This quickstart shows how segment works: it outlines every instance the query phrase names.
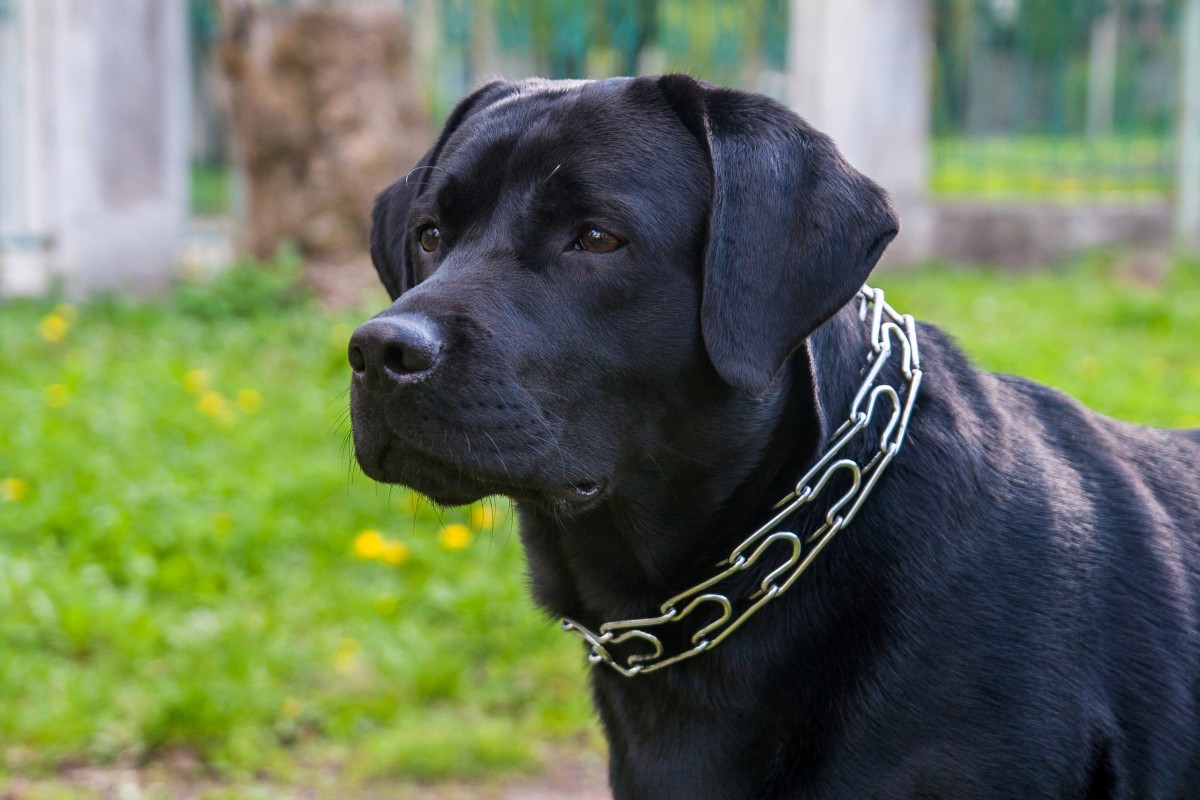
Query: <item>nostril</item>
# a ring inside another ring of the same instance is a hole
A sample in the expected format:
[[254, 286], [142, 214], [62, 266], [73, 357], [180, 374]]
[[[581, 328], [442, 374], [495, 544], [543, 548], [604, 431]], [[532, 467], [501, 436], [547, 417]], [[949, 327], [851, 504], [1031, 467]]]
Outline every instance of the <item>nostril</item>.
[[406, 346], [392, 346], [385, 348], [382, 359], [386, 369], [395, 374], [411, 374], [424, 372], [432, 368], [436, 360], [437, 353], [433, 348], [421, 346], [425, 343], [417, 344], [410, 343]]
[[405, 374], [424, 371], [429, 365], [422, 366], [417, 363], [419, 359], [411, 350], [397, 346], [392, 346], [384, 349], [382, 356], [382, 363], [386, 370], [395, 374]]
[[349, 361], [353, 371], [357, 373], [361, 373], [365, 371], [367, 366], [366, 361], [366, 357], [359, 346], [352, 344], [349, 349]]

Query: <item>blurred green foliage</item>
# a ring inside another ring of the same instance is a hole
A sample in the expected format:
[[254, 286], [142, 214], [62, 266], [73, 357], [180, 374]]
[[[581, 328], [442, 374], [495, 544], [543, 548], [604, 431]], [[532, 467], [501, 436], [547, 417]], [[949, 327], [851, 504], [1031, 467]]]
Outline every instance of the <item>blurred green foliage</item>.
[[[51, 772], [64, 763], [136, 763], [181, 750], [196, 754], [220, 775], [290, 777], [305, 764], [334, 764], [349, 780], [430, 778], [536, 768], [540, 742], [595, 740], [580, 646], [530, 605], [514, 523], [507, 504], [494, 499], [468, 509], [436, 509], [406, 491], [373, 485], [353, 466], [346, 419], [346, 343], [354, 325], [385, 301], [381, 294], [360, 311], [328, 315], [296, 286], [294, 261], [243, 266], [204, 284], [185, 284], [166, 299], [141, 304], [110, 296], [75, 308], [50, 302], [9, 301], [0, 313], [0, 661], [0, 776]], [[1200, 263], [1180, 264], [1159, 287], [1124, 282], [1122, 258], [1099, 257], [1063, 270], [1025, 275], [941, 267], [880, 277], [895, 307], [949, 329], [983, 365], [1048, 381], [1110, 415], [1161, 426], [1200, 425], [1200, 372], [1194, 352], [1200, 333]]]
[[230, 167], [221, 163], [194, 163], [190, 170], [190, 210], [193, 215], [208, 216], [226, 214], [230, 209]]
[[1181, 3], [1177, 0], [1029, 0], [997, 2], [990, 0], [934, 0], [933, 11], [932, 130], [935, 138], [933, 189], [938, 192], [988, 198], [999, 194], [1080, 199], [1169, 195], [1173, 186], [1176, 152], [1173, 136], [1179, 99], [1178, 58]]
[[930, 189], [940, 197], [970, 199], [1030, 198], [1079, 201], [1113, 200], [1126, 201], [1132, 198], [1160, 198], [1170, 193], [1174, 178], [1163, 154], [1169, 150], [1169, 142], [1160, 136], [1149, 134], [1099, 137], [1038, 135], [975, 137], [944, 137], [934, 140]]

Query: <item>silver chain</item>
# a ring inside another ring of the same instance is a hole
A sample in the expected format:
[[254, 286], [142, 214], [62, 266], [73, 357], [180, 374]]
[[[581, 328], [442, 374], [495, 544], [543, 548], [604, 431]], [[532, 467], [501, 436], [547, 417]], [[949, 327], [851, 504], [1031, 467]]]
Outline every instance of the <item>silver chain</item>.
[[[871, 319], [871, 345], [865, 377], [851, 404], [849, 416], [831, 437], [828, 450], [797, 483], [794, 489], [774, 506], [778, 513], [734, 549], [728, 558], [716, 565], [721, 570], [711, 578], [668, 599], [655, 617], [604, 622], [596, 633], [570, 618], [562, 621], [563, 630], [576, 632], [591, 646], [590, 663], [605, 663], [626, 677], [653, 672], [716, 647], [762, 607], [789, 590], [834, 536], [850, 523], [902, 445], [922, 376], [913, 316], [899, 314], [885, 302], [883, 291], [864, 286], [859, 293], [859, 320]], [[851, 485], [826, 511], [822, 525], [803, 540], [793, 532], [774, 529], [797, 510], [815, 501], [836, 473], [847, 473]], [[763, 578], [757, 591], [737, 603], [715, 589], [719, 584], [756, 565], [766, 550], [779, 542], [788, 542], [788, 558]], [[721, 612], [718, 618], [699, 628], [691, 637], [691, 648], [668, 657], [659, 638], [649, 631], [656, 627], [680, 622], [706, 604]], [[881, 397], [889, 401], [891, 410], [877, 449], [865, 466], [838, 455], [871, 423]], [[901, 372], [906, 383], [903, 399], [899, 388], [878, 381], [883, 367], [894, 354], [893, 339], [900, 344]], [[621, 664], [609, 651], [608, 647], [637, 639], [651, 647], [653, 652], [628, 655]]]

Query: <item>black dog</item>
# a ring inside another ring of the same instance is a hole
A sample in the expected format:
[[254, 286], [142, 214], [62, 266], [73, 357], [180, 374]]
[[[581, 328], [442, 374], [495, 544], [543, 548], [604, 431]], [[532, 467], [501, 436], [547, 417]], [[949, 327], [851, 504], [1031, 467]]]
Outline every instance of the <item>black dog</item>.
[[[583, 82], [492, 83], [461, 102], [423, 163], [378, 198], [372, 237], [374, 262], [395, 303], [352, 336], [352, 413], [357, 459], [369, 477], [411, 486], [447, 505], [501, 493], [516, 499], [535, 598], [592, 643], [594, 693], [610, 743], [612, 787], [620, 798], [1200, 798], [1200, 433], [1138, 428], [1101, 417], [1059, 393], [1022, 379], [979, 372], [935, 327], [910, 325], [858, 291], [898, 226], [884, 192], [844, 163], [830, 140], [769, 99], [670, 76]], [[738, 555], [730, 555], [791, 496], [781, 519]]]

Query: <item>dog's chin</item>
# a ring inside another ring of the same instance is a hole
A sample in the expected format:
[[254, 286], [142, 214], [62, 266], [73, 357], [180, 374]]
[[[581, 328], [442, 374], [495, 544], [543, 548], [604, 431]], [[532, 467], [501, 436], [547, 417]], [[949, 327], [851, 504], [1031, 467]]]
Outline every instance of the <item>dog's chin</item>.
[[520, 503], [527, 503], [559, 517], [572, 516], [593, 510], [608, 498], [609, 482], [605, 479], [559, 480], [551, 479], [516, 482], [507, 474], [493, 476], [467, 472], [450, 463], [422, 454], [403, 451], [387, 445], [372, 453], [356, 447], [356, 457], [365, 474], [378, 482], [406, 486], [425, 495], [439, 505], [452, 506], [467, 505], [493, 495], [507, 496]]
[[496, 485], [488, 481], [481, 480], [450, 465], [421, 455], [402, 451], [386, 444], [375, 450], [356, 446], [356, 458], [364, 473], [373, 480], [383, 483], [406, 486], [425, 495], [438, 504], [448, 506], [467, 505], [488, 496], [503, 493]]

